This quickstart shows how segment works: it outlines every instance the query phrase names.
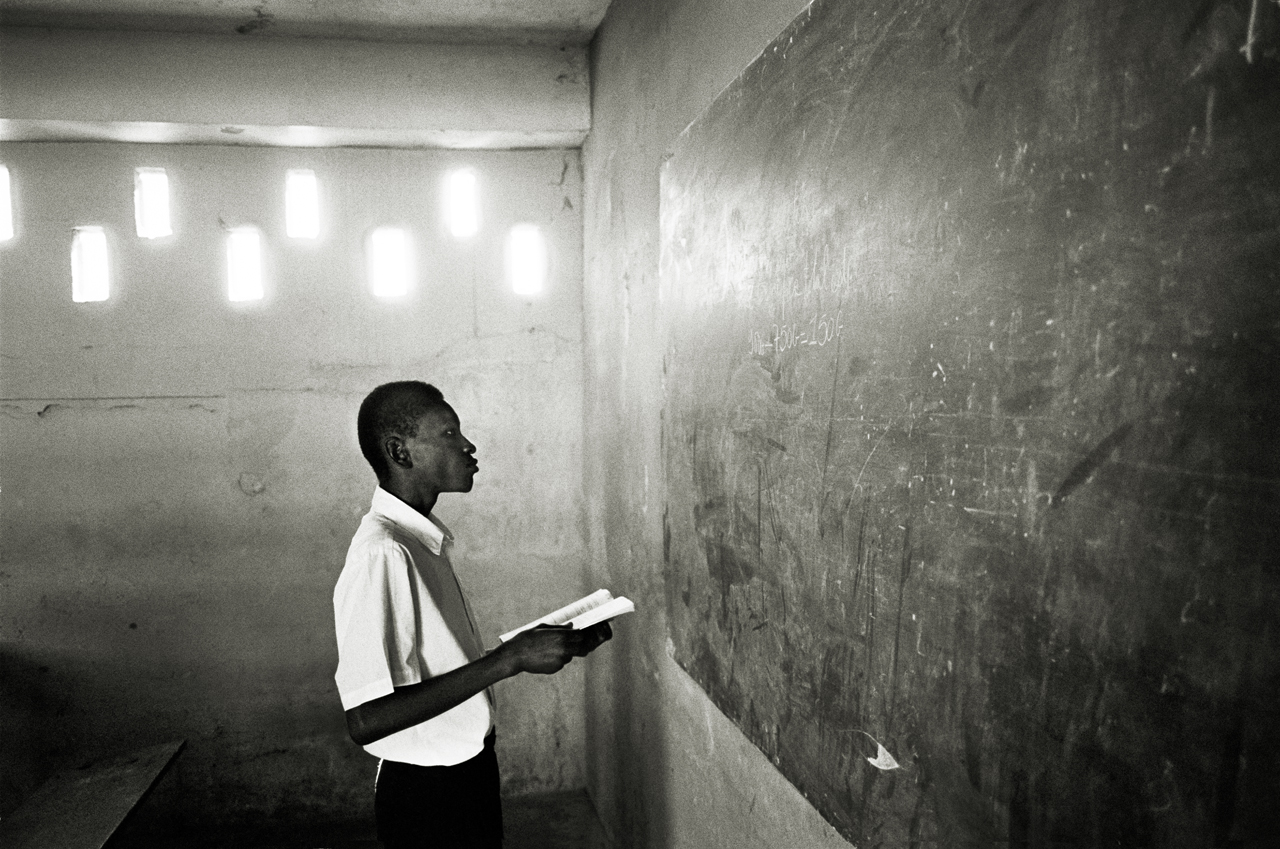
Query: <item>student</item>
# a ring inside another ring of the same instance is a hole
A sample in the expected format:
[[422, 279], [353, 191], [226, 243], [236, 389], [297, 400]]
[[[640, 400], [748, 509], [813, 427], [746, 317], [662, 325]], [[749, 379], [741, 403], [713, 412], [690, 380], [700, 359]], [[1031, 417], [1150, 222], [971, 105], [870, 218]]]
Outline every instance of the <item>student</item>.
[[357, 425], [360, 448], [379, 480], [370, 507], [354, 536], [333, 596], [340, 661], [335, 675], [351, 738], [380, 760], [375, 793], [376, 829], [385, 849], [412, 847], [501, 847], [502, 831], [498, 768], [494, 750], [492, 684], [522, 672], [554, 674], [575, 657], [583, 657], [612, 636], [607, 622], [582, 631], [545, 627], [527, 631], [485, 654], [472, 615], [449, 561], [450, 531], [431, 513], [441, 492], [470, 492], [477, 469], [476, 448], [462, 433], [458, 417], [435, 387], [415, 380], [379, 385], [361, 404]]

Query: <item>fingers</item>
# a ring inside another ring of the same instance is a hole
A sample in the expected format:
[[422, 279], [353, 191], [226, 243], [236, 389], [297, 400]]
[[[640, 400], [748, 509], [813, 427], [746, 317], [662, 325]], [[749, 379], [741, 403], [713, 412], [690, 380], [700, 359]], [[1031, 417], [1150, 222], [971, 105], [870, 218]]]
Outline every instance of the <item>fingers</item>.
[[582, 647], [582, 633], [569, 628], [552, 626], [531, 629], [512, 641], [520, 659], [519, 666], [523, 671], [541, 674], [549, 674], [557, 672], [574, 657], [585, 655], [589, 650]]
[[583, 657], [590, 653], [597, 645], [590, 628], [585, 630], [573, 630], [567, 637], [565, 645], [567, 650], [575, 657]]
[[585, 657], [613, 636], [609, 623], [600, 623], [585, 629], [577, 630], [563, 626], [539, 626], [520, 635], [513, 641], [521, 659], [518, 665], [525, 671], [546, 674], [557, 672], [575, 657]]
[[612, 637], [612, 630], [608, 622], [602, 622], [581, 631], [572, 632], [579, 638], [575, 651], [576, 656], [586, 656]]
[[603, 622], [591, 627], [588, 631], [592, 637], [591, 651], [612, 638], [612, 630], [609, 622]]

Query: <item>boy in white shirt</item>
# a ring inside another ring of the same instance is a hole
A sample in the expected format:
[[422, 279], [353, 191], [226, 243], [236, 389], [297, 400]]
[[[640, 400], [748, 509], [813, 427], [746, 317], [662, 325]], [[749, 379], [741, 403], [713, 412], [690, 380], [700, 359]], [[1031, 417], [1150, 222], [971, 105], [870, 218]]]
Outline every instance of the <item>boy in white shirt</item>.
[[352, 739], [380, 759], [375, 798], [378, 836], [386, 849], [435, 847], [497, 849], [503, 841], [490, 686], [519, 672], [555, 673], [574, 657], [584, 656], [612, 636], [607, 622], [582, 630], [543, 627], [527, 631], [486, 654], [447, 555], [452, 535], [431, 513], [441, 492], [470, 492], [478, 466], [475, 446], [463, 436], [457, 416], [435, 387], [414, 380], [380, 385], [362, 403], [358, 419], [359, 446], [380, 481], [370, 509], [354, 536], [334, 596], [339, 661], [336, 678]]

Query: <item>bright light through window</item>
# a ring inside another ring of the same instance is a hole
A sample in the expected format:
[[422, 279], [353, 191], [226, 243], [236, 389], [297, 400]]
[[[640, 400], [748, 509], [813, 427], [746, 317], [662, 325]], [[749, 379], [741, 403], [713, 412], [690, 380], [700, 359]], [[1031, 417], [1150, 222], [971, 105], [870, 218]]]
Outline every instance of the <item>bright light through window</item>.
[[519, 295], [534, 295], [542, 291], [545, 285], [547, 274], [547, 248], [545, 240], [539, 228], [532, 224], [518, 224], [512, 228], [507, 237], [505, 248], [505, 265], [507, 280], [513, 291]]
[[172, 235], [170, 220], [169, 190], [167, 176], [163, 168], [137, 168], [135, 172], [135, 215], [137, 235], [142, 238], [152, 239]]
[[449, 172], [446, 176], [443, 195], [444, 203], [443, 214], [450, 232], [456, 238], [466, 238], [474, 235], [478, 232], [480, 224], [480, 213], [476, 177], [474, 172], [468, 169], [460, 169]]
[[72, 274], [72, 300], [78, 303], [105, 301], [109, 295], [109, 266], [106, 236], [102, 226], [86, 226], [75, 229], [71, 252]]
[[286, 232], [289, 237], [315, 239], [319, 237], [319, 211], [318, 184], [314, 171], [303, 169], [296, 169], [287, 171], [286, 180]]
[[257, 229], [252, 227], [239, 227], [231, 230], [228, 235], [227, 244], [228, 295], [230, 300], [238, 302], [263, 299], [263, 286], [262, 255], [260, 235]]
[[379, 297], [393, 297], [405, 295], [410, 291], [412, 280], [412, 260], [408, 235], [404, 229], [390, 227], [376, 229], [370, 236], [367, 255], [369, 282], [372, 293]]
[[6, 166], [0, 164], [0, 241], [12, 239], [14, 235], [12, 203], [9, 172]]

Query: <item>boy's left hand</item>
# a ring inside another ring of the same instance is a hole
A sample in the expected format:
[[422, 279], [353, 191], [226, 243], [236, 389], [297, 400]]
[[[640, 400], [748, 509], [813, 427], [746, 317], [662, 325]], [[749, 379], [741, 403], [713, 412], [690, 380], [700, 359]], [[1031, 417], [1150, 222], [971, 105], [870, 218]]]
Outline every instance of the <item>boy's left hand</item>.
[[583, 630], [584, 635], [589, 635], [593, 639], [587, 643], [587, 654], [597, 647], [612, 638], [612, 630], [608, 621], [598, 623]]

